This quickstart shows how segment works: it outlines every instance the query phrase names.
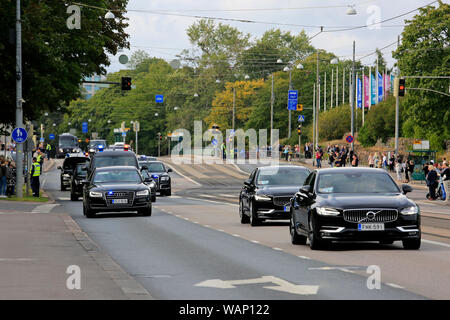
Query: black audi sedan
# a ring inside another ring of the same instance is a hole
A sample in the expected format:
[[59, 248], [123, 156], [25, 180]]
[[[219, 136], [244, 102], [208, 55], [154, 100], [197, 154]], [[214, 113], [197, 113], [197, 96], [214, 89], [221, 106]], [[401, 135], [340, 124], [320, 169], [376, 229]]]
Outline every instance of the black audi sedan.
[[71, 193], [70, 195], [71, 201], [77, 201], [79, 197], [82, 197], [83, 193], [83, 182], [86, 178], [87, 171], [85, 169], [87, 164], [83, 163], [78, 163], [73, 171], [71, 178]]
[[256, 226], [265, 220], [290, 220], [290, 200], [298, 190], [304, 183], [310, 172], [306, 167], [298, 166], [270, 166], [268, 167], [261, 167], [254, 170], [251, 174], [248, 180], [245, 181], [240, 193], [239, 202], [239, 210], [240, 220], [242, 224], [250, 223], [252, 226]]
[[164, 163], [157, 161], [140, 161], [139, 164], [142, 170], [146, 170], [150, 175], [156, 184], [156, 191], [163, 195], [167, 196], [171, 196], [171, 178], [169, 175], [170, 172], [172, 172], [172, 169], [166, 167]]
[[401, 190], [387, 172], [381, 169], [361, 168], [335, 168], [331, 169], [314, 170], [307, 178], [304, 185], [291, 200], [291, 221], [290, 225], [291, 243], [296, 244], [306, 244], [308, 238], [311, 249], [315, 250], [328, 247], [334, 241], [378, 241], [383, 244], [391, 244], [395, 241], [402, 241], [405, 249], [419, 249], [421, 242], [421, 229], [420, 208], [405, 195], [413, 189], [408, 185], [402, 185]]
[[151, 192], [149, 187], [147, 186], [138, 169], [130, 166], [116, 166], [110, 167], [96, 168], [94, 172], [90, 175], [88, 180], [83, 181], [84, 185], [83, 192], [83, 212], [86, 217], [93, 218], [99, 212], [112, 212], [135, 211], [145, 216], [151, 216], [152, 212]]

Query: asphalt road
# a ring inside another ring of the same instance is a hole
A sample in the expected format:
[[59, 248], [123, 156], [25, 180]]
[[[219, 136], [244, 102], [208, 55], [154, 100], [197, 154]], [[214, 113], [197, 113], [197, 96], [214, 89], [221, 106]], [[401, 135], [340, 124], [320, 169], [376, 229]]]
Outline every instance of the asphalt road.
[[[69, 192], [59, 192], [59, 173], [56, 169], [42, 177], [44, 187], [58, 204], [51, 212], [67, 212], [98, 245], [157, 299], [256, 299], [260, 300], [291, 299], [450, 299], [450, 247], [445, 238], [424, 235], [425, 240], [420, 251], [407, 251], [402, 249], [401, 243], [382, 245], [371, 243], [336, 244], [329, 251], [311, 251], [308, 246], [292, 246], [290, 242], [287, 222], [268, 223], [256, 228], [240, 224], [238, 216], [237, 195], [247, 174], [241, 172], [232, 165], [223, 166], [211, 165], [177, 165], [166, 161], [176, 171], [172, 174], [174, 197], [158, 197], [151, 217], [143, 217], [132, 214], [107, 214], [95, 219], [86, 219], [82, 214], [82, 203], [70, 201]], [[367, 283], [372, 279], [369, 266], [376, 266], [381, 272], [381, 289], [369, 289]], [[438, 232], [445, 232], [448, 225], [447, 214], [438, 215], [440, 220], [430, 218]], [[442, 211], [439, 206], [435, 206], [437, 211]]]

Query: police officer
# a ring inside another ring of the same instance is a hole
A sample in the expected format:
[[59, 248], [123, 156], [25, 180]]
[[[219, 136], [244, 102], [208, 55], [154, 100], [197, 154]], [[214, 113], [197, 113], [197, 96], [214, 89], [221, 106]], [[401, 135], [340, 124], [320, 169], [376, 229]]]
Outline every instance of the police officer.
[[36, 157], [33, 157], [33, 161], [30, 172], [30, 179], [32, 191], [33, 193], [33, 197], [39, 197], [40, 184], [41, 166]]
[[226, 152], [226, 147], [225, 143], [223, 143], [221, 144], [222, 154], [223, 160], [226, 160], [226, 156], [227, 150]]
[[37, 161], [40, 165], [42, 171], [43, 168], [43, 166], [44, 158], [43, 153], [40, 148], [39, 150], [38, 148], [37, 153], [37, 157], [36, 155]]
[[50, 159], [50, 155], [52, 148], [50, 144], [51, 143], [47, 143], [46, 147], [47, 159], [48, 160]]

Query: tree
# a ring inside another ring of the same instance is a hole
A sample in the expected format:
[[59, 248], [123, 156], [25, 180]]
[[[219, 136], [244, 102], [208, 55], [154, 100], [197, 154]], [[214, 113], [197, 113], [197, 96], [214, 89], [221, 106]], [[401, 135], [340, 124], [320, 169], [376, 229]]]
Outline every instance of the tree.
[[[124, 16], [128, 0], [103, 0], [89, 1], [93, 5], [113, 9], [117, 20], [108, 20], [101, 18], [105, 14], [104, 10], [89, 8], [81, 8], [81, 29], [67, 29], [66, 20], [69, 16], [66, 12], [67, 8], [64, 1], [42, 1], [28, 0], [22, 2], [22, 45], [23, 61], [22, 66], [24, 110], [24, 119], [36, 119], [44, 110], [55, 111], [63, 103], [68, 103], [80, 95], [79, 85], [83, 77], [106, 72], [105, 67], [110, 64], [108, 54], [116, 54], [119, 48], [128, 48], [129, 44], [127, 40], [128, 35], [123, 31], [128, 25]], [[0, 96], [4, 105], [1, 122], [12, 124], [15, 120], [16, 98], [15, 94], [16, 78], [16, 65], [15, 44], [8, 40], [9, 32], [0, 32], [0, 69], [4, 72], [0, 73]], [[15, 1], [2, 1], [2, 10], [0, 10], [0, 29], [5, 31], [15, 28]]]
[[[407, 24], [402, 34], [402, 43], [393, 55], [397, 60], [402, 75], [411, 76], [447, 76], [450, 62], [449, 39], [449, 26], [450, 6], [440, 1], [437, 7], [430, 6], [420, 9], [419, 13], [412, 20], [406, 21]], [[417, 88], [430, 89], [447, 93], [448, 87], [448, 80], [434, 79], [415, 79], [410, 78], [406, 79], [407, 95], [401, 103], [404, 107], [402, 111], [403, 125], [403, 136], [414, 138], [430, 138], [432, 148], [443, 149], [444, 140], [450, 139], [450, 110], [447, 96], [425, 91], [408, 90], [408, 88]]]

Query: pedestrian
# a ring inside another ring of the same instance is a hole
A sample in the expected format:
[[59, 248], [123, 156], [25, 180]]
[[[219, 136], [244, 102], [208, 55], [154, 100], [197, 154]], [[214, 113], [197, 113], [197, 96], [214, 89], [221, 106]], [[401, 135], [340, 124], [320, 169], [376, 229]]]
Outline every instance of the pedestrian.
[[382, 168], [385, 170], [387, 170], [387, 158], [385, 153], [382, 153]]
[[395, 158], [393, 154], [392, 153], [389, 159], [389, 168], [390, 172], [394, 172], [395, 160]]
[[8, 165], [7, 180], [7, 190], [6, 195], [8, 196], [12, 196], [15, 194], [16, 176], [16, 168], [15, 163], [14, 161], [10, 161]]
[[317, 168], [321, 168], [321, 163], [323, 155], [323, 151], [320, 146], [317, 147], [316, 156]]
[[285, 160], [288, 161], [289, 153], [289, 146], [287, 145], [284, 146], [283, 155]]
[[50, 144], [51, 143], [47, 143], [46, 148], [47, 160], [51, 159], [50, 158], [50, 155], [52, 148]]
[[3, 157], [2, 157], [0, 161], [0, 198], [6, 198], [7, 179], [7, 171], [6, 162]]
[[374, 158], [372, 153], [370, 153], [368, 159], [368, 163], [370, 168], [374, 168]]
[[395, 171], [397, 176], [397, 180], [400, 181], [402, 181], [402, 174], [401, 170], [402, 170], [401, 164], [398, 160], [396, 161], [395, 162]]
[[352, 167], [358, 167], [359, 163], [359, 160], [357, 155], [355, 154], [353, 154], [352, 164], [351, 162]]
[[37, 156], [36, 155], [37, 161], [40, 165], [42, 171], [43, 168], [43, 166], [44, 158], [43, 153], [40, 148], [36, 150]]
[[332, 169], [334, 166], [334, 164], [335, 160], [333, 151], [330, 151], [329, 156], [329, 164]]
[[413, 160], [410, 160], [407, 168], [409, 172], [409, 175], [412, 179], [412, 174], [413, 174], [415, 169], [415, 165]]
[[226, 160], [226, 147], [225, 143], [222, 142], [221, 147], [222, 152], [222, 156], [223, 160]]
[[438, 176], [434, 166], [433, 165], [429, 165], [429, 170], [428, 174], [426, 178], [426, 182], [429, 189], [429, 194], [428, 192], [427, 199], [430, 200], [436, 200], [436, 189], [438, 185]]
[[445, 160], [442, 165], [442, 167], [441, 176], [443, 181], [443, 185], [445, 192], [446, 196], [444, 201], [447, 205], [448, 204], [450, 184], [450, 167], [449, 169], [448, 164]]
[[30, 179], [32, 191], [33, 193], [33, 197], [39, 197], [40, 187], [40, 183], [41, 167], [36, 157], [33, 157], [33, 161], [30, 172]]

